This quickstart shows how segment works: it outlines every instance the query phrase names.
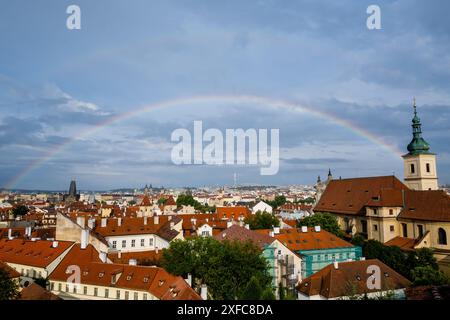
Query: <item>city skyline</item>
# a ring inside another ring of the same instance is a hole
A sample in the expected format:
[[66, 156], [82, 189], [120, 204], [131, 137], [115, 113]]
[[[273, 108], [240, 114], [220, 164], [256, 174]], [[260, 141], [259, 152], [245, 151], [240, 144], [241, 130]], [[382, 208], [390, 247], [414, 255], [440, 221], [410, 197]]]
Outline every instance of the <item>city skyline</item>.
[[[403, 180], [403, 162], [401, 157], [411, 139], [412, 100], [415, 96], [424, 137], [437, 157], [437, 170], [440, 184], [450, 184], [450, 154], [448, 148], [450, 128], [450, 96], [447, 89], [450, 78], [449, 34], [450, 22], [445, 17], [450, 5], [430, 6], [419, 1], [379, 1], [382, 17], [382, 30], [367, 30], [366, 25], [368, 0], [356, 4], [301, 1], [280, 3], [276, 1], [211, 3], [198, 3], [170, 1], [136, 1], [129, 5], [114, 1], [77, 1], [82, 13], [82, 30], [68, 30], [65, 26], [67, 1], [45, 5], [18, 1], [2, 5], [0, 24], [0, 103], [0, 187], [23, 189], [66, 190], [71, 178], [84, 190], [105, 190], [152, 185], [171, 187], [232, 185], [236, 172], [239, 184], [270, 185], [314, 184], [318, 175], [325, 177], [330, 167], [335, 177], [346, 178], [394, 174]], [[229, 129], [280, 129], [280, 170], [275, 176], [261, 176], [257, 166], [174, 165], [170, 158], [172, 132], [180, 127], [193, 131], [193, 121], [202, 120], [206, 128]], [[292, 106], [300, 106], [302, 111], [293, 110]]]

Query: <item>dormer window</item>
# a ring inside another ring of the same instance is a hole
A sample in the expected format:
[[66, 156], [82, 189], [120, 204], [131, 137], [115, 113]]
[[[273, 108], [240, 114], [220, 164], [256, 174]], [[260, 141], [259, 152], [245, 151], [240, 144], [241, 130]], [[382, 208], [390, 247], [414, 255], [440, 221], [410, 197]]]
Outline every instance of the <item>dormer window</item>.
[[126, 278], [128, 282], [129, 281], [132, 279], [132, 275], [131, 274], [126, 276], [128, 277]]
[[98, 278], [102, 278], [105, 274], [104, 272], [100, 272], [98, 276], [100, 277]]
[[145, 282], [143, 283], [148, 283], [149, 281], [149, 277], [144, 277], [143, 281]]
[[160, 287], [164, 284], [165, 280], [159, 280], [159, 285]]

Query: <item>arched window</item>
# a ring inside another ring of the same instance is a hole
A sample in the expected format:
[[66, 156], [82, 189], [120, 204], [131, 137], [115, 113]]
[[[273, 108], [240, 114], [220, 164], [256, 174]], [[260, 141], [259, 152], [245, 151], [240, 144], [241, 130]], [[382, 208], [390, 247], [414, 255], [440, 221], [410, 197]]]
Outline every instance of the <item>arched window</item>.
[[439, 228], [438, 231], [438, 243], [441, 245], [447, 245], [447, 239], [446, 232], [443, 228]]

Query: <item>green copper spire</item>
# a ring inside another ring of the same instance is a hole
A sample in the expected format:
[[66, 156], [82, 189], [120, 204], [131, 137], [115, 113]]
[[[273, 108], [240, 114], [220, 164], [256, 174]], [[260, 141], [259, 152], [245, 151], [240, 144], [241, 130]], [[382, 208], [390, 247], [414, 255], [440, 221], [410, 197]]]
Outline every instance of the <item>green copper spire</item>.
[[425, 154], [429, 154], [430, 152], [429, 151], [430, 147], [428, 143], [422, 138], [421, 123], [420, 119], [417, 115], [417, 112], [416, 101], [414, 97], [413, 109], [414, 107], [414, 116], [412, 120], [413, 136], [413, 137], [412, 141], [408, 144], [407, 149], [408, 150], [410, 155]]

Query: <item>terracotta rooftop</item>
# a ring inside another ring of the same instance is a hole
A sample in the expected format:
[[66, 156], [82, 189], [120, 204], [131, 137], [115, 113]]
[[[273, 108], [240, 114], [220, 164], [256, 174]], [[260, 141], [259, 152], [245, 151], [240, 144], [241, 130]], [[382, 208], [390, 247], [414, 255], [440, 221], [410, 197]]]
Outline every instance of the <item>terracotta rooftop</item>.
[[52, 247], [53, 241], [42, 240], [32, 241], [20, 239], [6, 240], [8, 239], [0, 239], [0, 260], [6, 262], [45, 268], [74, 244], [74, 242], [64, 241], [57, 241], [57, 247]]
[[1, 261], [0, 262], [0, 269], [1, 269], [5, 270], [8, 274], [10, 278], [18, 278], [22, 275], [21, 274], [7, 264]]
[[[24, 238], [25, 236], [25, 228], [11, 228], [11, 233], [12, 237], [17, 238]], [[0, 231], [0, 238], [8, 238], [9, 228], [1, 228]]]
[[277, 239], [271, 237], [267, 234], [259, 233], [237, 225], [234, 225], [229, 228], [214, 236], [214, 238], [220, 241], [227, 240], [236, 240], [244, 242], [246, 241], [250, 241], [254, 243], [263, 250], [266, 245], [269, 245]]
[[378, 205], [383, 202], [393, 206], [402, 206], [401, 192], [394, 190], [409, 190], [404, 184], [394, 176], [380, 176], [378, 177], [354, 178], [349, 179], [331, 180], [314, 209], [317, 212], [328, 212], [358, 215], [359, 214], [365, 214], [364, 207], [370, 204], [375, 206], [374, 199], [379, 199]]
[[26, 287], [20, 292], [20, 296], [19, 300], [62, 300], [62, 299], [50, 292], [46, 290], [39, 285], [35, 283], [31, 283], [30, 285]]
[[[280, 229], [280, 233], [273, 236], [292, 251], [300, 251], [338, 248], [349, 247], [353, 247], [352, 244], [323, 229], [317, 232], [314, 227], [309, 227], [307, 232], [302, 232], [301, 228]], [[264, 229], [266, 230], [256, 230], [256, 232], [267, 234], [272, 230]]]
[[121, 253], [121, 257], [119, 259], [119, 254], [117, 253], [112, 253], [108, 254], [108, 258], [114, 263], [127, 264], [131, 258], [137, 260], [138, 264], [139, 265], [140, 265], [144, 262], [159, 262], [162, 257], [163, 251], [163, 249], [157, 251], [156, 253], [156, 250], [143, 251], [137, 252], [131, 252]]
[[444, 190], [428, 191], [420, 191], [408, 190], [404, 192], [405, 206], [403, 210], [399, 213], [399, 218], [408, 219], [429, 221], [450, 222], [450, 196], [446, 194]]
[[384, 243], [384, 245], [389, 246], [396, 246], [406, 251], [414, 251], [414, 247], [417, 243], [418, 242], [416, 239], [401, 237], [398, 236]]
[[121, 218], [121, 225], [119, 226], [118, 219], [108, 219], [106, 227], [101, 227], [101, 219], [96, 219], [96, 223], [94, 231], [104, 237], [113, 236], [125, 235], [156, 234], [160, 236], [160, 237], [169, 241], [176, 237], [179, 233], [175, 230], [170, 230], [170, 225], [172, 222], [176, 224], [180, 222], [181, 218], [174, 216], [158, 216], [158, 223], [155, 223], [154, 217], [147, 217], [147, 224], [145, 224], [145, 217], [138, 217], [128, 218], [130, 217]]
[[162, 268], [154, 267], [134, 266], [125, 264], [105, 263], [101, 263], [98, 257], [98, 252], [91, 246], [83, 250], [77, 244], [68, 254], [49, 277], [50, 281], [67, 281], [68, 276], [67, 271], [68, 266], [75, 264], [80, 266], [81, 276], [80, 283], [86, 284], [110, 287], [116, 287], [133, 290], [148, 291], [158, 298], [165, 300], [199, 300], [201, 299], [195, 291], [180, 277], [171, 275]]
[[[338, 263], [338, 269], [335, 269], [333, 264], [327, 266], [309, 277], [304, 279], [297, 287], [300, 292], [308, 296], [320, 295], [327, 298], [334, 298], [353, 295], [354, 294], [362, 294], [374, 292], [401, 289], [411, 286], [411, 282], [377, 259], [345, 262]], [[372, 275], [367, 272], [370, 265], [375, 265], [379, 267], [381, 272], [381, 290], [367, 288], [367, 279]]]
[[140, 204], [140, 206], [151, 206], [152, 204], [149, 197], [146, 195], [145, 195], [142, 200]]
[[245, 218], [251, 215], [251, 211], [248, 207], [242, 206], [235, 206], [233, 207], [217, 207], [216, 209], [216, 213], [219, 219], [229, 219], [238, 220], [239, 216]]
[[299, 203], [299, 204], [290, 203], [286, 203], [278, 208], [279, 211], [295, 211], [299, 210], [308, 211], [312, 209], [312, 205], [307, 204], [303, 204]]
[[[226, 229], [227, 224], [226, 220], [219, 219], [216, 214], [181, 214], [177, 216], [183, 220], [182, 228], [184, 232], [194, 230], [194, 231], [203, 225], [207, 224], [215, 229], [222, 229], [220, 230]], [[195, 220], [195, 224], [194, 222], [193, 218]]]

